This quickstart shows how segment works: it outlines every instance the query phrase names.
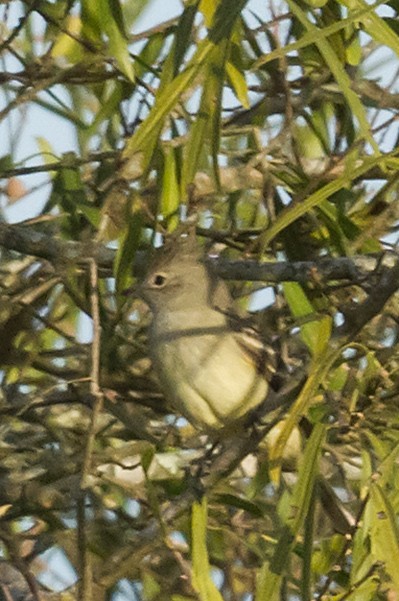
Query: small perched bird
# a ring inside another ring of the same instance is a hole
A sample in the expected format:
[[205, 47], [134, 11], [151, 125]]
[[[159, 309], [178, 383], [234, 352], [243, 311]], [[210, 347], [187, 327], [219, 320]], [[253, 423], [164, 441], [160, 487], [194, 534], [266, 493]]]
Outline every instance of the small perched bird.
[[198, 250], [194, 234], [186, 234], [166, 245], [159, 252], [140, 287], [140, 295], [150, 307], [153, 315], [149, 336], [149, 352], [162, 389], [170, 405], [189, 420], [196, 428], [208, 432], [234, 427], [267, 398], [269, 387], [270, 367], [259, 339], [247, 333], [236, 331], [232, 326], [228, 311], [231, 304], [231, 298], [225, 283], [217, 277], [205, 263]]

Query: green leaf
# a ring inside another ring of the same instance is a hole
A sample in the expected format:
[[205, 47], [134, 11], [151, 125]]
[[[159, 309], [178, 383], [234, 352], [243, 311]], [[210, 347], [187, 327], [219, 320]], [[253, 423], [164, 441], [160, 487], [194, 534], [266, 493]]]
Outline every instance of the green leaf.
[[[378, 467], [379, 477], [378, 482], [380, 486], [388, 486], [392, 483], [397, 472], [397, 468], [399, 453], [399, 442], [387, 453], [385, 447], [383, 450], [384, 455]], [[381, 447], [382, 441], [380, 435], [376, 436], [370, 431], [366, 431], [366, 435], [372, 443], [374, 448], [378, 451]]]
[[312, 8], [320, 8], [326, 5], [328, 0], [305, 0], [306, 4], [310, 6]]
[[217, 5], [217, 3], [213, 0], [201, 0], [199, 5], [199, 9], [203, 15], [205, 20], [205, 23], [208, 28], [211, 26]]
[[123, 14], [121, 6], [119, 0], [107, 0], [112, 18], [120, 33], [126, 40], [127, 38], [124, 22]]
[[[203, 40], [199, 45], [196, 53], [183, 72], [176, 77], [170, 84], [166, 85], [164, 89], [158, 93], [155, 103], [146, 119], [129, 140], [122, 154], [122, 160], [126, 161], [140, 150], [146, 151], [147, 159], [149, 153], [154, 147], [165, 118], [170, 112], [178, 101], [182, 93], [188, 89], [201, 69], [213, 46], [207, 40]], [[125, 173], [122, 167], [122, 175]], [[128, 166], [124, 169], [128, 171]]]
[[104, 33], [108, 37], [110, 53], [114, 56], [121, 71], [130, 81], [134, 81], [134, 73], [132, 60], [129, 55], [128, 42], [125, 33], [122, 10], [118, 0], [98, 0], [94, 2], [91, 0], [82, 0], [82, 15], [83, 33], [89, 37], [93, 42], [102, 43]]
[[371, 550], [375, 560], [383, 562], [387, 572], [391, 578], [395, 590], [399, 593], [399, 534], [396, 516], [389, 499], [378, 483], [373, 483], [370, 488], [370, 497], [368, 505], [370, 524]]
[[123, 89], [121, 81], [112, 81], [105, 86], [99, 99], [100, 106], [98, 111], [97, 111], [93, 120], [87, 130], [88, 135], [95, 135], [98, 131], [99, 125], [103, 122], [111, 118], [119, 109], [120, 104], [123, 98]]
[[35, 139], [40, 152], [45, 163], [45, 164], [49, 164], [54, 162], [58, 158], [55, 152], [50, 144], [47, 139], [41, 136], [37, 136]]
[[131, 202], [131, 213], [128, 220], [128, 224], [120, 239], [118, 248], [114, 263], [114, 272], [116, 283], [116, 289], [118, 294], [127, 289], [133, 280], [133, 271], [132, 267], [135, 254], [139, 245], [143, 223], [143, 215], [140, 203], [138, 199], [133, 198]]
[[11, 154], [7, 154], [0, 156], [0, 172], [7, 171], [13, 168], [14, 166], [13, 160]]
[[[289, 528], [293, 536], [297, 536], [305, 521], [310, 503], [315, 480], [318, 474], [318, 467], [321, 450], [325, 437], [327, 425], [322, 423], [316, 424], [311, 435], [307, 442], [304, 454], [300, 461], [300, 465], [298, 473], [298, 479], [295, 485], [289, 501], [281, 515], [284, 522]], [[278, 550], [276, 549], [275, 557], [278, 559]]]
[[327, 346], [331, 335], [332, 322], [331, 317], [326, 315], [319, 317], [315, 315], [315, 311], [312, 305], [308, 299], [300, 284], [293, 282], [285, 282], [283, 285], [284, 295], [290, 308], [291, 312], [295, 318], [302, 318], [314, 315], [315, 319], [301, 325], [301, 337], [312, 353], [313, 357], [320, 356]]
[[350, 65], [355, 66], [359, 66], [361, 62], [362, 58], [362, 52], [363, 52], [359, 34], [354, 28], [351, 28], [350, 33], [350, 41], [347, 45], [345, 49], [346, 62]]
[[[182, 198], [186, 197], [188, 187], [192, 182], [195, 174], [198, 170], [206, 141], [210, 139], [215, 169], [217, 169], [217, 157], [220, 141], [220, 111], [224, 80], [226, 55], [227, 50], [225, 42], [215, 47], [208, 60], [208, 66], [205, 75], [205, 81], [199, 109], [196, 120], [191, 128], [188, 142], [185, 148], [185, 156], [182, 169], [182, 175], [181, 188]], [[216, 170], [215, 175], [218, 182], [218, 174]]]
[[109, 47], [110, 53], [114, 56], [121, 71], [130, 81], [134, 82], [134, 75], [133, 62], [130, 56], [128, 46], [128, 42], [123, 32], [116, 22], [111, 17], [106, 27], [109, 40]]
[[84, 58], [84, 51], [80, 43], [69, 34], [80, 35], [82, 27], [81, 18], [77, 15], [70, 15], [66, 22], [66, 29], [68, 33], [61, 31], [56, 37], [51, 49], [51, 56], [55, 58], [61, 57], [65, 58], [68, 62], [76, 64], [76, 63]]
[[260, 518], [264, 516], [263, 511], [254, 503], [236, 495], [226, 493], [224, 494], [216, 495], [215, 499], [218, 503], [247, 511], [248, 513], [252, 515]]
[[236, 21], [244, 7], [247, 4], [248, 0], [236, 0], [232, 4], [231, 0], [220, 0], [215, 13], [213, 21], [214, 21], [212, 28], [209, 33], [210, 40], [216, 45], [224, 39], [229, 39]]
[[[208, 67], [208, 59], [217, 44], [224, 39], [228, 40], [235, 22], [247, 0], [239, 0], [232, 5], [230, 0], [222, 0], [219, 5], [214, 18], [215, 22], [208, 39], [202, 40], [198, 45], [196, 51], [184, 70], [171, 81], [159, 90], [155, 103], [148, 116], [127, 143], [122, 155], [122, 160], [127, 161], [126, 169], [128, 173], [128, 161], [137, 151], [144, 150], [148, 163], [157, 139], [166, 117], [177, 103], [180, 97], [192, 84], [200, 72]], [[122, 167], [122, 177], [125, 172]]]
[[314, 42], [328, 66], [348, 104], [359, 125], [361, 137], [368, 141], [378, 156], [381, 153], [371, 133], [369, 123], [364, 106], [356, 93], [352, 90], [350, 78], [346, 72], [343, 64], [338, 60], [333, 48], [328, 40], [323, 37], [318, 36], [319, 30], [308, 18], [306, 14], [294, 0], [287, 0], [289, 7], [293, 13], [308, 32], [313, 32], [314, 36]]
[[352, 11], [363, 10], [364, 14], [358, 20], [371, 38], [382, 45], [390, 47], [395, 54], [399, 57], [399, 37], [393, 28], [382, 18], [375, 12], [375, 9], [380, 3], [370, 6], [363, 0], [341, 0], [341, 3]]
[[180, 194], [177, 176], [177, 171], [175, 155], [175, 151], [173, 147], [164, 147], [164, 164], [162, 178], [161, 198], [160, 209], [163, 217], [167, 220], [169, 231], [173, 231], [178, 224], [179, 220]]
[[327, 39], [332, 35], [351, 25], [357, 26], [358, 21], [360, 20], [370, 12], [379, 6], [386, 3], [386, 0], [378, 0], [372, 7], [366, 6], [360, 10], [354, 11], [344, 19], [340, 19], [333, 23], [320, 29], [313, 30], [306, 33], [297, 41], [274, 49], [270, 52], [262, 56], [253, 63], [252, 70], [256, 71], [262, 66], [279, 58], [281, 58], [292, 52], [297, 51], [315, 42], [315, 40]]
[[339, 558], [345, 546], [345, 537], [341, 534], [333, 534], [332, 536], [321, 541], [318, 549], [313, 553], [312, 564], [312, 571], [316, 574], [323, 577], [331, 570]]
[[185, 7], [175, 31], [175, 37], [171, 55], [173, 66], [172, 77], [176, 76], [179, 71], [188, 50], [192, 42], [192, 31], [195, 18], [197, 14], [199, 0], [190, 0], [185, 3]]
[[323, 424], [317, 424], [308, 440], [298, 473], [298, 479], [291, 495], [285, 495], [281, 516], [285, 524], [271, 561], [265, 562], [260, 571], [257, 583], [255, 601], [280, 601], [280, 589], [285, 570], [289, 563], [291, 553], [297, 537], [302, 529], [312, 501], [315, 482], [318, 472], [318, 467], [321, 449], [325, 436], [327, 426]]
[[82, 12], [81, 18], [82, 24], [82, 34], [89, 39], [91, 42], [100, 44], [102, 41], [102, 33], [103, 29], [101, 15], [103, 10], [105, 11], [104, 16], [106, 21], [108, 16], [108, 9], [107, 5], [103, 6], [103, 0], [99, 0], [98, 2], [92, 2], [92, 0], [81, 0]]
[[155, 65], [157, 62], [162, 49], [164, 47], [166, 35], [163, 33], [156, 33], [150, 37], [140, 53], [136, 58], [135, 64], [136, 62], [135, 68], [137, 76], [141, 77], [148, 72], [152, 73], [156, 70], [150, 65]]
[[154, 576], [148, 571], [143, 570], [142, 577], [142, 583], [143, 597], [146, 601], [150, 601], [158, 599], [162, 591], [160, 585]]
[[191, 524], [192, 538], [192, 550], [193, 572], [192, 583], [199, 596], [200, 601], [223, 601], [223, 598], [211, 578], [210, 573], [211, 568], [209, 562], [206, 542], [207, 526], [207, 501], [204, 496], [201, 502], [194, 502], [192, 508], [192, 520]]
[[399, 161], [397, 157], [399, 151], [396, 149], [391, 153], [376, 157], [371, 157], [363, 159], [360, 166], [354, 166], [349, 169], [349, 163], [344, 174], [338, 177], [315, 192], [302, 202], [288, 207], [282, 211], [276, 220], [266, 231], [262, 240], [262, 249], [267, 248], [270, 243], [282, 230], [333, 194], [345, 187], [351, 185], [352, 181], [360, 177], [373, 168], [379, 167], [383, 169], [392, 168], [397, 170], [399, 166]]
[[230, 60], [226, 66], [226, 72], [229, 79], [231, 83], [233, 89], [238, 99], [244, 108], [248, 109], [250, 106], [248, 95], [248, 88], [246, 80], [244, 75]]
[[300, 419], [307, 411], [314, 401], [318, 388], [345, 347], [330, 350], [327, 345], [322, 353], [314, 357], [309, 367], [307, 380], [293, 405], [285, 418], [279, 435], [274, 445], [270, 450], [270, 461], [271, 467], [270, 474], [273, 481], [277, 484], [280, 479], [282, 457], [283, 457], [285, 447], [293, 431]]

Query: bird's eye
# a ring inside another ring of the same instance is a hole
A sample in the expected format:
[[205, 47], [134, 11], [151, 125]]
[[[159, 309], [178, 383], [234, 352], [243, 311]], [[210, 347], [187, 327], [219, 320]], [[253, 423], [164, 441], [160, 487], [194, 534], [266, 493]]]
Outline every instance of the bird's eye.
[[152, 284], [154, 288], [162, 288], [165, 284], [167, 280], [166, 276], [165, 275], [161, 273], [158, 273], [154, 275], [152, 279]]

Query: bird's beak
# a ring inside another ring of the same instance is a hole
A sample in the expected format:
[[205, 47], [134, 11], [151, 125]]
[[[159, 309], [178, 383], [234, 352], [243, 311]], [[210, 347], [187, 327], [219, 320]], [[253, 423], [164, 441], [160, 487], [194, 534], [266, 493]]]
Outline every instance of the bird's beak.
[[136, 283], [131, 286], [130, 287], [125, 289], [121, 292], [122, 296], [126, 296], [124, 297], [130, 296], [137, 297], [141, 297], [141, 284], [137, 283]]

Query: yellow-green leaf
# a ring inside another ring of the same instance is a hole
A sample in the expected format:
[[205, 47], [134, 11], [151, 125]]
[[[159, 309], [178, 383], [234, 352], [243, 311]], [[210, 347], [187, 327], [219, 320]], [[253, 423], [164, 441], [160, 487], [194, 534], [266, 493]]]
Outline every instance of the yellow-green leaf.
[[347, 168], [342, 176], [338, 177], [321, 188], [311, 195], [304, 201], [293, 206], [289, 206], [281, 212], [279, 216], [273, 224], [268, 228], [263, 237], [262, 242], [263, 251], [279, 233], [289, 225], [308, 212], [308, 211], [321, 203], [330, 196], [341, 189], [350, 185], [352, 181], [360, 177], [373, 168], [380, 167], [383, 169], [393, 168], [397, 170], [399, 166], [397, 155], [399, 151], [396, 149], [391, 153], [376, 157], [368, 157], [362, 160], [360, 166], [354, 166], [351, 169]]
[[131, 284], [133, 277], [133, 271], [132, 267], [134, 257], [138, 247], [140, 240], [143, 222], [143, 215], [140, 203], [138, 199], [133, 198], [131, 202], [131, 212], [129, 217], [127, 226], [120, 238], [118, 250], [114, 262], [114, 273], [116, 281], [116, 289], [119, 294]]
[[291, 495], [287, 495], [282, 513], [282, 517], [285, 525], [272, 558], [270, 562], [265, 562], [260, 571], [258, 578], [255, 601], [279, 601], [280, 597], [280, 588], [285, 569], [290, 559], [290, 553], [300, 532], [303, 527], [312, 499], [315, 481], [318, 474], [318, 465], [322, 444], [325, 438], [326, 424], [317, 424], [314, 429], [308, 441], [301, 463], [298, 474], [298, 479]]
[[160, 90], [153, 107], [147, 117], [128, 142], [122, 154], [122, 158], [126, 163], [125, 168], [120, 171], [124, 176], [124, 170], [129, 171], [129, 160], [138, 150], [143, 150], [148, 161], [156, 142], [156, 138], [162, 127], [165, 118], [170, 112], [178, 101], [180, 97], [191, 85], [201, 70], [207, 67], [207, 61], [211, 53], [223, 39], [228, 40], [238, 17], [247, 0], [237, 0], [232, 5], [231, 0], [221, 0], [215, 13], [213, 26], [209, 33], [209, 37], [198, 44], [196, 51], [184, 70]]
[[301, 336], [303, 340], [308, 347], [314, 357], [320, 356], [328, 344], [331, 335], [332, 321], [330, 316], [325, 315], [320, 317], [316, 315], [313, 307], [302, 288], [301, 285], [295, 282], [285, 282], [283, 285], [284, 294], [293, 316], [297, 318], [302, 318], [314, 315], [314, 319], [301, 325]]
[[192, 520], [191, 524], [192, 536], [192, 553], [193, 569], [192, 584], [198, 594], [200, 601], [224, 601], [215, 584], [212, 580], [210, 575], [211, 569], [209, 562], [206, 540], [207, 528], [207, 501], [204, 496], [201, 502], [194, 502], [192, 508]]
[[244, 75], [233, 63], [229, 61], [226, 66], [226, 72], [230, 80], [231, 84], [238, 99], [244, 108], [248, 109], [250, 105], [248, 95], [248, 88], [246, 80]]
[[179, 187], [177, 177], [177, 170], [175, 156], [175, 150], [171, 147], [164, 147], [164, 165], [162, 179], [162, 184], [160, 208], [162, 214], [168, 221], [169, 230], [171, 231], [177, 226], [179, 219], [178, 213], [180, 204], [180, 198]]
[[362, 16], [358, 20], [362, 25], [363, 27], [375, 42], [382, 44], [391, 48], [396, 55], [399, 56], [399, 37], [395, 32], [375, 11], [375, 10], [379, 3], [377, 3], [373, 6], [369, 6], [364, 0], [341, 0], [342, 5], [343, 4], [351, 10], [360, 10], [364, 11]]
[[370, 488], [370, 492], [369, 509], [371, 548], [375, 561], [379, 561], [384, 563], [386, 570], [391, 579], [396, 592], [399, 592], [399, 534], [396, 516], [390, 501], [381, 487], [377, 483], [373, 483]]

